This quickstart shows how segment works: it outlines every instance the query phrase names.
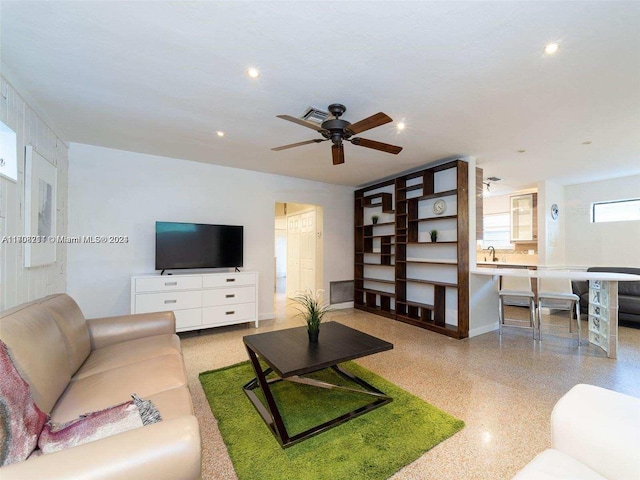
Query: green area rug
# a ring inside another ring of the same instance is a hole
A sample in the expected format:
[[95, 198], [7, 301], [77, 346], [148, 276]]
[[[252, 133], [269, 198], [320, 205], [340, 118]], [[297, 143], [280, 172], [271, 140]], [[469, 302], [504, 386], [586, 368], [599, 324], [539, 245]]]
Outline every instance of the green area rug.
[[[394, 398], [392, 402], [307, 440], [283, 450], [241, 388], [255, 376], [248, 361], [236, 365], [200, 374], [200, 380], [240, 480], [284, 480], [370, 480], [385, 479], [464, 427], [464, 423], [369, 371], [352, 362], [343, 363], [344, 368]], [[323, 421], [331, 419], [371, 401], [371, 397], [354, 392], [325, 389], [283, 381], [272, 385], [272, 390], [288, 431], [291, 436]], [[339, 385], [347, 383], [330, 368], [307, 376]]]

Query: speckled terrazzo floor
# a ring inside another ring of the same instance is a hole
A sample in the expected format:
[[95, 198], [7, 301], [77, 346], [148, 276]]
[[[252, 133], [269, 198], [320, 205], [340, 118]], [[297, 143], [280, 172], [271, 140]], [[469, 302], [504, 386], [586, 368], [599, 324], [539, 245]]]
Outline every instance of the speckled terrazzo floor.
[[[544, 335], [542, 343], [532, 341], [530, 330], [507, 328], [501, 339], [496, 331], [461, 342], [402, 323], [349, 308], [331, 313], [329, 318], [395, 343], [392, 351], [358, 359], [358, 363], [466, 422], [465, 428], [395, 474], [391, 479], [492, 479], [509, 479], [538, 453], [550, 445], [549, 419], [553, 404], [576, 383], [589, 383], [640, 397], [640, 330], [620, 327], [618, 360], [607, 359], [603, 352], [591, 345], [579, 347], [574, 339]], [[203, 479], [233, 479], [237, 478], [198, 379], [199, 372], [233, 364], [247, 359], [242, 340], [244, 335], [303, 325], [301, 319], [293, 317], [295, 310], [280, 303], [280, 311], [276, 319], [261, 322], [259, 330], [247, 325], [227, 327], [182, 335], [182, 343], [195, 409], [200, 425], [203, 442]]]

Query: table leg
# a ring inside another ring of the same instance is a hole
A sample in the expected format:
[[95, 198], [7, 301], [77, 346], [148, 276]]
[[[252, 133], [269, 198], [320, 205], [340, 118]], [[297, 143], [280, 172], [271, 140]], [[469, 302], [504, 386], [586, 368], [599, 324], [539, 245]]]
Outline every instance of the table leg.
[[[254, 371], [257, 377], [243, 387], [245, 392], [265, 422], [270, 428], [282, 446], [290, 442], [290, 438], [287, 431], [282, 418], [272, 394], [269, 385], [270, 381], [265, 378], [272, 371], [269, 367], [264, 373], [256, 354], [249, 347], [245, 345], [249, 357]], [[268, 411], [252, 390], [258, 385], [261, 389], [267, 403]]]
[[[363, 391], [331, 384], [304, 377], [296, 376], [284, 378], [274, 378], [269, 380], [265, 377], [273, 370], [269, 368], [263, 371], [258, 360], [256, 353], [246, 346], [256, 377], [246, 384], [243, 388], [247, 396], [270, 429], [282, 447], [286, 448], [325, 431], [368, 412], [392, 401], [391, 397], [358, 377], [348, 372], [337, 365], [331, 367], [344, 378], [354, 382], [367, 390]], [[269, 385], [284, 380], [309, 385], [321, 388], [338, 389], [356, 392], [374, 397], [373, 401], [363, 406], [290, 437], [287, 431], [270, 389]], [[261, 389], [267, 402], [267, 407], [263, 404], [253, 391], [257, 387]]]
[[618, 281], [589, 280], [588, 342], [600, 347], [606, 352], [608, 357], [613, 359], [617, 358], [618, 330]]

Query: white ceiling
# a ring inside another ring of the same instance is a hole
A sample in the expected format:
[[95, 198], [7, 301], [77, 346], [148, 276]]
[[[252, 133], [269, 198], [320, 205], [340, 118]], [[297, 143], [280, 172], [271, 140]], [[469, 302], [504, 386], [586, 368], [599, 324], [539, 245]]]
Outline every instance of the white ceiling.
[[[2, 62], [14, 80], [29, 92], [63, 134], [65, 140], [355, 186], [451, 156], [474, 155], [486, 176], [502, 177], [505, 185], [522, 189], [546, 178], [566, 184], [640, 173], [640, 1], [471, 2], [177, 2], [1, 1]], [[315, 132], [277, 118], [277, 114], [299, 115], [310, 105], [324, 108], [335, 101], [348, 106], [344, 119], [354, 122], [381, 110], [408, 127], [400, 133], [390, 124], [362, 133], [362, 137], [404, 146], [398, 156], [346, 144], [346, 164], [333, 167], [328, 142], [274, 153], [269, 148], [317, 137]], [[543, 46], [550, 41], [561, 43], [555, 56], [542, 55]], [[252, 81], [244, 72], [250, 65], [260, 68], [261, 78]], [[222, 139], [215, 135], [216, 129], [228, 132]]]

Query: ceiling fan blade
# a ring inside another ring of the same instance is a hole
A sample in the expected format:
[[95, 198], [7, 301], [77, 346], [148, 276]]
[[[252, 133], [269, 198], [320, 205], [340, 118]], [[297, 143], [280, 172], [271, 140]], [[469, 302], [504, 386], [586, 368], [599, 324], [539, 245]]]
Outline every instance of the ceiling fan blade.
[[343, 164], [345, 160], [344, 159], [344, 148], [342, 144], [340, 145], [334, 145], [336, 144], [332, 145], [332, 149], [333, 165], [336, 165]]
[[389, 144], [362, 138], [357, 137], [350, 139], [350, 142], [355, 145], [378, 150], [388, 153], [394, 154], [398, 154], [404, 148]]
[[392, 122], [392, 119], [387, 115], [381, 112], [373, 115], [355, 123], [346, 128], [353, 134], [357, 134], [376, 127], [383, 125], [387, 123]]
[[315, 124], [311, 122], [308, 122], [292, 116], [288, 115], [277, 115], [277, 117], [306, 127], [314, 130], [319, 132], [323, 132], [327, 131], [323, 129], [320, 125]]
[[279, 151], [304, 145], [310, 144], [313, 143], [319, 143], [327, 140], [329, 139], [312, 139], [314, 140], [309, 140], [292, 144], [290, 144], [273, 148], [270, 149], [273, 151]]

